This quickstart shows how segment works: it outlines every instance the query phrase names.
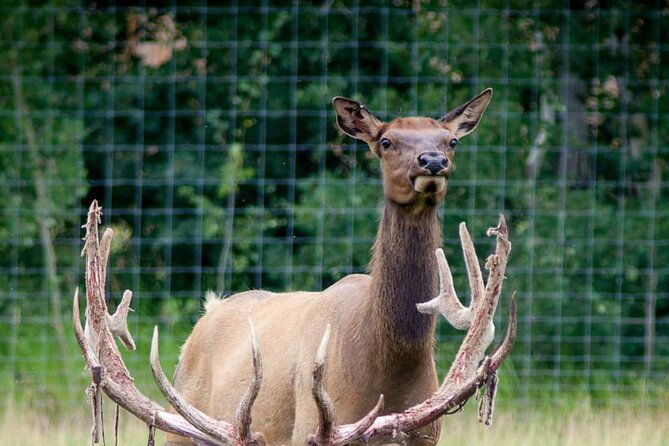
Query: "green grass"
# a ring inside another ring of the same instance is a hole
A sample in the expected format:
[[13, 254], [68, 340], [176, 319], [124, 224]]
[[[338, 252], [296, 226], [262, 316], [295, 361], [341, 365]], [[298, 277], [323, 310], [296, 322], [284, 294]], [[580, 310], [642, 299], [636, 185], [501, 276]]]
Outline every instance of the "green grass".
[[471, 409], [455, 417], [451, 416], [445, 420], [440, 444], [452, 446], [479, 445], [493, 446], [500, 445], [531, 446], [575, 446], [580, 445], [599, 446], [669, 445], [669, 423], [666, 422], [669, 405], [652, 407], [639, 407], [632, 403], [617, 407], [595, 408], [585, 403], [580, 405], [552, 409], [544, 405], [539, 411], [530, 406], [522, 408], [500, 408], [496, 410], [493, 426], [487, 429], [478, 424], [475, 412]]
[[[586, 403], [554, 408], [543, 404], [541, 410], [528, 407], [499, 407], [496, 412], [493, 427], [486, 428], [476, 422], [475, 405], [470, 403], [462, 413], [451, 415], [445, 418], [440, 444], [449, 446], [502, 445], [526, 446], [589, 445], [604, 446], [667, 445], [669, 441], [669, 424], [666, 419], [669, 412], [669, 400], [665, 404], [649, 407], [631, 403], [614, 407], [595, 408]], [[90, 444], [90, 416], [84, 407], [56, 416], [47, 417], [10, 401], [4, 405], [5, 409], [0, 418], [0, 436], [3, 444], [11, 444], [16, 446], [41, 445], [57, 446]], [[126, 446], [146, 445], [148, 431], [146, 426], [123, 411], [121, 415], [119, 444]], [[107, 406], [105, 412], [106, 420], [106, 441], [108, 445], [114, 444], [113, 425], [113, 407]], [[164, 437], [159, 433], [156, 438], [156, 444], [162, 444]]]

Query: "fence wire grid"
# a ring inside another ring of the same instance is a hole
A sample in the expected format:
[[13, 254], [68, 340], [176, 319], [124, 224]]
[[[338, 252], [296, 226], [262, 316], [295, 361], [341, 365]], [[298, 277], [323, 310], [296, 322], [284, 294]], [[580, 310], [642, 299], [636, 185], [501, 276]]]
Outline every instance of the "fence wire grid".
[[[347, 274], [365, 272], [376, 230], [382, 193], [379, 164], [366, 147], [338, 133], [330, 99], [339, 94], [361, 100], [382, 120], [411, 114], [438, 117], [490, 86], [495, 95], [479, 127], [458, 146], [455, 171], [441, 212], [445, 247], [459, 291], [468, 289], [456, 231], [459, 222], [466, 221], [482, 258], [493, 246], [484, 234], [502, 211], [508, 218], [513, 246], [497, 327], [503, 327], [511, 290], [518, 290], [519, 338], [503, 372], [503, 401], [533, 403], [581, 397], [614, 402], [633, 397], [651, 404], [659, 400], [669, 364], [669, 184], [667, 180], [669, 152], [669, 2], [589, 1], [294, 1], [227, 2], [219, 6], [202, 1], [166, 2], [153, 6], [65, 1], [43, 3], [4, 1], [0, 14], [0, 394], [27, 399], [41, 409], [82, 406], [86, 374], [69, 325], [70, 296], [83, 282], [82, 229], [88, 204], [96, 198], [104, 209], [104, 225], [115, 229], [108, 285], [112, 309], [126, 287], [135, 292], [131, 328], [140, 349], [124, 356], [141, 389], [151, 392], [148, 347], [152, 324], [161, 324], [163, 362], [175, 366], [180, 345], [199, 316], [207, 289], [229, 294], [256, 287], [273, 290], [320, 290]], [[463, 335], [441, 323], [438, 332], [438, 361], [442, 375]]]

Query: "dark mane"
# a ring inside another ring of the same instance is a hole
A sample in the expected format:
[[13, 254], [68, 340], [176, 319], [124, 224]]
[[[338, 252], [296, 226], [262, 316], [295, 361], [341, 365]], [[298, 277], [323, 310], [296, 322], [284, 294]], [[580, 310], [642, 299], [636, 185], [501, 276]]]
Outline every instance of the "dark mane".
[[416, 303], [423, 302], [436, 296], [438, 279], [434, 252], [442, 243], [441, 232], [437, 214], [437, 208], [433, 206], [424, 207], [417, 213], [387, 200], [385, 204], [370, 266], [372, 278], [371, 292], [377, 333], [393, 346], [390, 350], [396, 355], [415, 354], [426, 348], [431, 355], [435, 318], [416, 311]]

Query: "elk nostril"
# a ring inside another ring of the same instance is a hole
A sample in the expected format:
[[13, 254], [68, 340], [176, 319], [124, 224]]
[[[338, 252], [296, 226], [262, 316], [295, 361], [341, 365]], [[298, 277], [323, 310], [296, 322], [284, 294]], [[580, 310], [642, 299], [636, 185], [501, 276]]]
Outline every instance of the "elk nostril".
[[421, 154], [418, 158], [418, 162], [420, 167], [426, 167], [429, 161], [428, 157], [424, 154]]
[[442, 157], [441, 161], [441, 165], [444, 169], [448, 164], [448, 159], [446, 157]]

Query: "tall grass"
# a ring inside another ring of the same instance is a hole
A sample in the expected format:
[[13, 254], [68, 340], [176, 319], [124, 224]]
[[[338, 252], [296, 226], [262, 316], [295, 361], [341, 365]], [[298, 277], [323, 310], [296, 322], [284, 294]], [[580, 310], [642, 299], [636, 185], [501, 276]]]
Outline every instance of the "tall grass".
[[[530, 407], [499, 407], [495, 415], [494, 425], [487, 429], [477, 423], [473, 403], [462, 412], [445, 418], [440, 444], [451, 446], [500, 445], [511, 446], [637, 446], [665, 446], [669, 444], [669, 404], [657, 406], [638, 406], [632, 403], [617, 407], [594, 408], [584, 403], [565, 407], [552, 408], [542, 405], [540, 410], [534, 410]], [[90, 416], [83, 409], [49, 417], [9, 402], [0, 418], [0, 439], [2, 443], [18, 446], [38, 445], [61, 446], [90, 444]], [[124, 446], [147, 445], [147, 426], [122, 411], [120, 421], [119, 444]], [[105, 411], [106, 445], [114, 445], [113, 420], [113, 407], [107, 406]], [[162, 444], [165, 438], [161, 433], [156, 436], [156, 444]]]

